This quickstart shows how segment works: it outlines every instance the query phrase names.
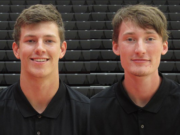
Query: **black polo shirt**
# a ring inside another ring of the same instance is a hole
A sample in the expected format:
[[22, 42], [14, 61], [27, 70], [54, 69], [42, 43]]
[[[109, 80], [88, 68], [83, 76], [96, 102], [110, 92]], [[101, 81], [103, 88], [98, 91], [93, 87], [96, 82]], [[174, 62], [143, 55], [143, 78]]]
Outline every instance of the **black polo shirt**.
[[135, 105], [129, 97], [124, 88], [122, 84], [124, 77], [117, 83], [113, 85], [109, 88], [99, 93], [91, 98], [91, 126], [90, 124], [91, 130], [91, 135], [180, 135], [180, 85], [173, 81], [166, 78], [161, 75], [162, 81], [159, 88], [155, 94], [145, 107], [142, 108]]
[[88, 131], [89, 117], [89, 99], [77, 91], [72, 89], [68, 86], [62, 82], [60, 83], [60, 87], [55, 95], [45, 110], [42, 114], [38, 114], [32, 107], [23, 93], [20, 87], [20, 82], [14, 84], [6, 89], [1, 91], [0, 96], [0, 135], [86, 135], [90, 132]]

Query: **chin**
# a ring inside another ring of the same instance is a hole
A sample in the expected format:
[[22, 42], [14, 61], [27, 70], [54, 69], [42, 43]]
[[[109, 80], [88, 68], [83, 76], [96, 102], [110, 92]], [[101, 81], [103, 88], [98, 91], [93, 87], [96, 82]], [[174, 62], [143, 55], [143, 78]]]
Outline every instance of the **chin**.
[[36, 78], [42, 78], [48, 75], [46, 74], [48, 73], [40, 72], [33, 72], [32, 75], [33, 76]]
[[45, 76], [46, 75], [37, 74], [36, 75], [32, 75], [36, 78], [44, 78]]
[[148, 71], [140, 70], [139, 71], [135, 71], [131, 73], [135, 76], [140, 77], [141, 77], [149, 75], [149, 72]]

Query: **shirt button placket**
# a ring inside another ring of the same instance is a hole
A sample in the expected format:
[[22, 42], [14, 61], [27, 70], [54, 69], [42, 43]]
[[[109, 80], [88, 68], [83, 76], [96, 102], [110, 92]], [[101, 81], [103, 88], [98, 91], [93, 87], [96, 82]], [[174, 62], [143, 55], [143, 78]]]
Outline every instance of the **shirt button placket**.
[[43, 131], [42, 126], [42, 115], [38, 114], [39, 115], [36, 115], [35, 123], [35, 127], [36, 135], [41, 135]]
[[139, 109], [138, 112], [138, 121], [139, 125], [140, 129], [139, 127], [140, 133], [140, 135], [144, 135], [144, 127], [145, 129], [144, 120], [144, 116], [143, 118], [144, 114], [142, 109]]
[[40, 115], [37, 116], [39, 119], [43, 117]]

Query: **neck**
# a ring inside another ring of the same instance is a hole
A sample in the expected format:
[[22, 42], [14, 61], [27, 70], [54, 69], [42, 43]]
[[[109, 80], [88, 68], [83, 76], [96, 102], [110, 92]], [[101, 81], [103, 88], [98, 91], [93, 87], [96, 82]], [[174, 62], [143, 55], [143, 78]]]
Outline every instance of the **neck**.
[[123, 82], [123, 86], [124, 86], [130, 98], [137, 106], [144, 107], [150, 100], [156, 92], [158, 89], [161, 82], [161, 78], [158, 73], [153, 75], [147, 76], [140, 76], [142, 77], [136, 76], [130, 76], [125, 74], [125, 78]]
[[32, 78], [25, 76], [21, 75], [20, 78], [20, 85], [23, 92], [28, 100], [32, 106], [37, 112], [41, 114], [44, 111], [51, 100], [56, 93], [59, 87], [59, 77], [58, 75], [53, 77], [54, 78], [49, 79], [41, 78]]

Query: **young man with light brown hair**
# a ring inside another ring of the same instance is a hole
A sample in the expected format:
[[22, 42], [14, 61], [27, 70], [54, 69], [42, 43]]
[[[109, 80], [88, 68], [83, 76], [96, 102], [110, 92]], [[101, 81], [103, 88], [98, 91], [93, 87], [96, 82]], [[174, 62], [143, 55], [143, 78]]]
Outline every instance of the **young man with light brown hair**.
[[66, 52], [67, 46], [64, 35], [64, 28], [63, 21], [60, 14], [53, 5], [33, 5], [26, 9], [20, 14], [15, 23], [13, 36], [15, 41], [12, 46], [15, 57], [21, 61], [21, 66], [20, 81], [1, 91], [0, 96], [0, 134], [3, 135], [58, 135], [84, 135], [88, 134], [89, 114], [89, 99], [80, 93], [70, 88], [59, 79], [59, 69], [58, 67], [59, 59], [63, 58]]
[[161, 58], [161, 55], [165, 55], [168, 50], [168, 41], [167, 21], [165, 15], [156, 7], [148, 5], [140, 5], [129, 5], [122, 8], [117, 11], [112, 21], [113, 29], [113, 36], [112, 49], [114, 53], [120, 57], [121, 64], [124, 69], [124, 76], [115, 84], [91, 98], [91, 134], [94, 135], [168, 135], [180, 135], [180, 87], [178, 83], [168, 79], [161, 74], [158, 70]]

